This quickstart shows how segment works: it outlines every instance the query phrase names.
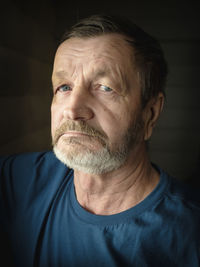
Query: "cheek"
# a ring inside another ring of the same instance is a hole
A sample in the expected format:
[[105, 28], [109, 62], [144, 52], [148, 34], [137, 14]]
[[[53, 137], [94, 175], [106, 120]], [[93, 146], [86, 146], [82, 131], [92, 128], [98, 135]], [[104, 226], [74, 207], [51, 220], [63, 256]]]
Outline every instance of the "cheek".
[[120, 136], [122, 132], [126, 129], [126, 127], [129, 121], [129, 117], [127, 112], [121, 107], [119, 107], [119, 105], [104, 105], [97, 111], [96, 112], [96, 116], [98, 123], [101, 127], [103, 131], [107, 134], [108, 137], [116, 139], [116, 138]]

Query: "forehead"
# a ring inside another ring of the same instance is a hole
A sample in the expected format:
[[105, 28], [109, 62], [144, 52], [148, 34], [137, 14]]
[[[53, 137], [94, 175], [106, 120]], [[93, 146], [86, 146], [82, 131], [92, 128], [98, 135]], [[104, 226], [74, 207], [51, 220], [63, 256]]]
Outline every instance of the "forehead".
[[70, 65], [74, 63], [76, 64], [81, 63], [92, 64], [99, 63], [114, 65], [120, 65], [124, 67], [133, 63], [133, 49], [128, 43], [122, 35], [118, 34], [105, 34], [105, 35], [88, 38], [71, 38], [63, 42], [59, 47], [56, 53], [54, 64], [54, 68], [61, 68], [65, 65]]

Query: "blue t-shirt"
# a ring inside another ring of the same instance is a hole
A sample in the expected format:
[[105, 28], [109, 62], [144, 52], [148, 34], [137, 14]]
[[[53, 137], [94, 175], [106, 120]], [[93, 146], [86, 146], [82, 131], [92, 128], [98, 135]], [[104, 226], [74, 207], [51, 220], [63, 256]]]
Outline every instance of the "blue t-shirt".
[[[83, 209], [76, 200], [73, 181], [73, 172], [56, 159], [52, 151], [42, 153], [30, 153], [0, 158], [0, 185], [1, 231], [4, 237], [3, 246], [5, 258], [5, 248], [9, 247], [15, 266], [26, 267], [36, 266], [45, 267], [56, 266], [95, 267], [129, 266], [140, 267], [152, 266], [167, 267], [179, 266], [184, 267], [195, 267], [200, 266], [200, 206], [194, 195], [160, 169], [160, 181], [154, 191], [141, 202], [132, 208], [118, 214], [107, 216], [94, 215]], [[11, 258], [7, 258], [8, 263]]]

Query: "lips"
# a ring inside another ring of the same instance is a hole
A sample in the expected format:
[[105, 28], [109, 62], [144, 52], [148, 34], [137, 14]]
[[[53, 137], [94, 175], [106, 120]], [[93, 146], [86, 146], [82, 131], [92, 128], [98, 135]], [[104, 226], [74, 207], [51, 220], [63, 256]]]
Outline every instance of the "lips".
[[105, 133], [103, 132], [101, 132], [90, 126], [83, 121], [76, 122], [74, 121], [66, 121], [57, 129], [56, 130], [54, 135], [53, 144], [54, 145], [57, 143], [60, 137], [65, 135], [69, 137], [75, 137], [73, 138], [80, 137], [94, 137], [98, 139], [102, 144], [106, 144], [107, 137]]
[[103, 140], [97, 136], [96, 135], [83, 132], [71, 131], [67, 132], [66, 132], [60, 135], [60, 136], [57, 140], [57, 142], [59, 138], [62, 137], [71, 138], [75, 138], [74, 141], [77, 138], [78, 141], [78, 138], [89, 138], [91, 139], [92, 137], [97, 139], [100, 140], [101, 144], [103, 141]]
[[73, 131], [69, 131], [64, 133], [61, 135], [74, 136], [91, 136], [89, 137], [93, 136], [89, 134], [84, 132]]
[[[73, 145], [77, 144], [80, 145], [84, 145], [88, 146], [90, 144], [91, 146], [96, 138], [96, 142], [97, 140], [101, 145], [102, 146], [104, 147], [108, 145], [106, 145], [106, 141], [98, 136], [96, 136], [93, 134], [89, 134], [84, 132], [74, 131], [69, 131], [62, 134], [57, 138], [56, 143], [54, 143], [54, 145], [58, 143], [59, 139], [63, 137], [64, 144]], [[91, 139], [91, 138], [95, 138], [95, 139]]]

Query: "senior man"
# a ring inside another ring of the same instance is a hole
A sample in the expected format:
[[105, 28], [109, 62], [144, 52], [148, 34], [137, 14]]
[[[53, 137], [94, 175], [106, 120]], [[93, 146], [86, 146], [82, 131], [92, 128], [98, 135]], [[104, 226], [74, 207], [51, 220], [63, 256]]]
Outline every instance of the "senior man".
[[93, 16], [79, 22], [65, 33], [56, 53], [52, 77], [53, 88], [52, 115], [52, 139], [54, 152], [30, 153], [1, 158], [1, 228], [6, 241], [6, 249], [12, 257], [14, 265], [21, 266], [133, 266], [137, 267], [154, 266], [199, 266], [199, 252], [200, 206], [191, 193], [149, 160], [146, 144], [161, 113], [164, 100], [164, 90], [167, 72], [167, 66], [159, 42], [130, 21], [118, 17], [100, 16]]

